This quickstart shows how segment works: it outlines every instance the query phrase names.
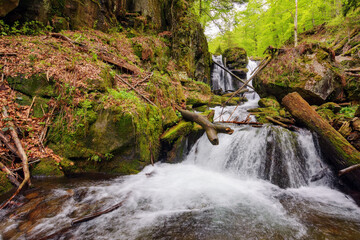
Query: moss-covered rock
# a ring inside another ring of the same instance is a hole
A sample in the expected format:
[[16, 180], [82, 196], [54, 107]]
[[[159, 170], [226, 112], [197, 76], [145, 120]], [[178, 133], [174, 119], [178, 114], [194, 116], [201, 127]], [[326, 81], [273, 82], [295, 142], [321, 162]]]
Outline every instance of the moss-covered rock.
[[0, 195], [1, 195], [11, 190], [13, 186], [12, 185], [8, 179], [6, 174], [4, 172], [0, 171]]
[[337, 104], [333, 102], [328, 102], [326, 103], [325, 103], [321, 105], [316, 109], [317, 111], [321, 109], [328, 109], [332, 111], [333, 113], [337, 113], [341, 110], [341, 106], [340, 106]]
[[342, 88], [342, 78], [337, 64], [331, 57], [329, 49], [315, 45], [305, 45], [298, 47], [297, 51], [286, 51], [285, 53], [274, 56], [270, 63], [256, 76], [253, 82], [254, 87], [261, 97], [274, 96], [280, 101], [286, 94], [297, 91], [305, 100], [311, 104], [321, 104], [327, 101], [339, 101], [341, 97]]
[[173, 145], [174, 142], [182, 136], [185, 136], [190, 133], [194, 126], [192, 125], [195, 125], [191, 122], [187, 122], [189, 121], [182, 120], [175, 126], [169, 129], [164, 133], [162, 135], [160, 139], [161, 139], [161, 141], [169, 145]]
[[[55, 121], [54, 125], [49, 134], [50, 147], [58, 154], [72, 161], [74, 165], [68, 164], [66, 168], [69, 175], [72, 170], [74, 173], [87, 172], [128, 173], [140, 170], [144, 166], [150, 162], [151, 158], [156, 159], [159, 153], [159, 137], [162, 132], [162, 115], [159, 108], [142, 102], [134, 93], [129, 93], [125, 91], [109, 89], [108, 95], [102, 96], [112, 103], [112, 104], [105, 109], [102, 105], [92, 106], [96, 102], [79, 104], [78, 108], [74, 109], [77, 118], [70, 122], [66, 122], [60, 115]], [[136, 166], [136, 168], [131, 170], [131, 166]]]
[[163, 122], [162, 120], [163, 126], [163, 128], [166, 129], [173, 126], [179, 122], [180, 121], [180, 117], [176, 114], [175, 110], [170, 106], [161, 110], [162, 112], [162, 116]]
[[267, 107], [279, 108], [280, 107], [280, 103], [277, 101], [275, 97], [271, 96], [267, 98], [261, 98], [258, 103], [259, 106], [262, 107], [266, 108]]
[[60, 169], [60, 164], [55, 161], [54, 159], [49, 158], [45, 158], [43, 159], [33, 167], [31, 169], [31, 175], [34, 176], [47, 176], [51, 177], [56, 176], [56, 177], [63, 176], [64, 174]]
[[242, 48], [238, 47], [227, 48], [223, 53], [223, 58], [225, 59], [226, 57], [226, 64], [228, 68], [233, 69], [237, 69], [246, 68], [248, 61], [246, 50]]
[[57, 93], [55, 87], [55, 82], [51, 79], [47, 80], [46, 74], [36, 74], [28, 78], [26, 78], [22, 75], [17, 76], [13, 77], [11, 76], [7, 78], [8, 84], [9, 82], [10, 87], [17, 91], [32, 97], [36, 96], [48, 98], [51, 97], [56, 97]]
[[325, 108], [320, 108], [322, 109], [317, 109], [316, 112], [324, 119], [330, 122], [336, 117], [336, 116], [332, 110]]

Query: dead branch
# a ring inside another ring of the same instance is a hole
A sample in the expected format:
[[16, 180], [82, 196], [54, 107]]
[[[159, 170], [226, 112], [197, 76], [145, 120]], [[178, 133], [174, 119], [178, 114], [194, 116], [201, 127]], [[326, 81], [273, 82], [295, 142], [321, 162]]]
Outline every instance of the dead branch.
[[[10, 134], [12, 138], [15, 143], [15, 145], [22, 161], [24, 176], [24, 178], [22, 182], [19, 186], [15, 193], [3, 204], [0, 207], [0, 209], [2, 209], [18, 194], [25, 185], [27, 183], [28, 183], [30, 187], [31, 184], [30, 179], [30, 173], [28, 165], [28, 159], [26, 154], [19, 139], [18, 135], [15, 129], [15, 125], [10, 121], [9, 120], [10, 130]], [[3, 107], [3, 115], [6, 119], [7, 118], [9, 117], [6, 109], [4, 105]]]
[[360, 168], [360, 164], [356, 164], [354, 165], [353, 165], [344, 169], [343, 169], [338, 172], [338, 176], [342, 176], [342, 175], [354, 170]]
[[175, 107], [182, 115], [185, 120], [194, 122], [202, 126], [206, 133], [209, 140], [213, 145], [217, 145], [219, 144], [219, 140], [217, 134], [218, 133], [225, 133], [230, 135], [235, 131], [229, 127], [218, 125], [212, 123], [204, 116], [185, 110], [184, 110], [177, 106], [175, 106]]
[[264, 117], [271, 122], [284, 128], [291, 130], [295, 130], [297, 129], [293, 126], [290, 126], [275, 119], [269, 116]]
[[142, 94], [132, 86], [124, 79], [120, 77], [120, 76], [116, 74], [115, 76], [125, 84], [133, 90], [139, 95], [142, 97], [151, 104], [155, 106], [157, 106], [154, 103], [145, 96]]
[[[32, 161], [28, 163], [29, 165], [40, 162], [42, 160], [38, 159], [33, 161]], [[13, 172], [15, 172], [23, 169], [23, 167], [19, 167], [19, 168], [12, 169]]]
[[239, 93], [249, 82], [253, 80], [253, 79], [263, 68], [267, 66], [267, 64], [271, 61], [272, 57], [270, 55], [267, 60], [262, 66], [258, 68], [256, 72], [246, 81], [244, 85], [239, 88], [238, 90], [233, 93], [223, 105], [223, 108], [235, 95], [239, 94]]
[[264, 123], [256, 122], [249, 122], [245, 120], [246, 121], [220, 121], [217, 123], [230, 123], [240, 125], [247, 125], [256, 126], [254, 125], [258, 126], [262, 126], [263, 124]]
[[17, 56], [17, 53], [10, 53], [0, 52], [0, 56]]
[[30, 118], [29, 117], [31, 110], [36, 98], [36, 96], [34, 96], [31, 104], [28, 110], [26, 118]]
[[21, 158], [21, 157], [15, 146], [14, 146], [11, 144], [9, 139], [1, 132], [0, 133], [0, 139], [6, 146], [10, 151], [20, 158]]
[[234, 79], [236, 79], [246, 85], [248, 86], [246, 87], [253, 89], [254, 91], [254, 88], [252, 86], [245, 84], [245, 81], [234, 74], [229, 70], [226, 68], [222, 66], [216, 62], [214, 61], [213, 63], [215, 64], [230, 74], [232, 74], [230, 75], [236, 78]]
[[0, 167], [1, 171], [2, 171], [6, 173], [8, 178], [10, 182], [14, 184], [15, 186], [19, 186], [20, 184], [18, 180], [17, 180], [15, 175], [1, 162], [0, 163]]
[[153, 73], [152, 73], [147, 76], [141, 81], [137, 83], [133, 86], [134, 88], [141, 84], [145, 82], [153, 76]]

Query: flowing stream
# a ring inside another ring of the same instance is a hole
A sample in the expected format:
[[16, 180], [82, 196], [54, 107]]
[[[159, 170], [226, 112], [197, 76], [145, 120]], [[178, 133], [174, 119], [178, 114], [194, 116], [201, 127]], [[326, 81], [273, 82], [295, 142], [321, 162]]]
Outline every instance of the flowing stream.
[[[4, 211], [0, 212], [0, 232], [4, 239], [40, 239], [70, 225], [72, 220], [109, 207], [123, 201], [123, 205], [115, 211], [77, 225], [53, 239], [222, 239], [360, 239], [360, 209], [352, 199], [336, 188], [336, 178], [329, 169], [319, 153], [316, 138], [307, 130], [292, 132], [276, 126], [268, 125], [258, 128], [232, 125], [235, 130], [233, 135], [219, 134], [219, 146], [212, 146], [205, 135], [197, 141], [183, 162], [176, 164], [158, 163], [153, 166], [148, 166], [138, 174], [119, 177], [111, 180], [93, 181], [88, 180], [73, 182], [69, 180], [59, 183], [50, 183], [46, 179], [40, 188], [29, 193], [24, 198], [25, 204], [11, 212]], [[235, 115], [242, 120], [248, 115], [246, 110], [257, 106], [258, 96], [256, 95], [236, 110]], [[222, 117], [226, 119], [235, 107], [227, 107]], [[221, 109], [216, 107], [216, 117], [220, 116]]]

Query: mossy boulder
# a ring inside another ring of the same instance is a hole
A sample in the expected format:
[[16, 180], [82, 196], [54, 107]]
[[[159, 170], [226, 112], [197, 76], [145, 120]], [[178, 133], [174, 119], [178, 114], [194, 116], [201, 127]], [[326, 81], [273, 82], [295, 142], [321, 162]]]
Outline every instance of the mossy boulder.
[[340, 101], [342, 97], [343, 86], [342, 85], [342, 78], [339, 67], [331, 56], [331, 50], [317, 45], [307, 45], [303, 46], [299, 46], [298, 49], [290, 50], [273, 57], [269, 64], [257, 75], [253, 81], [253, 86], [261, 97], [274, 96], [280, 101], [286, 94], [293, 92], [297, 92], [310, 104], [315, 104], [319, 105], [329, 101]]
[[138, 171], [153, 159], [157, 159], [159, 152], [159, 138], [162, 132], [162, 114], [159, 108], [145, 103], [138, 98], [134, 93], [118, 90], [109, 90], [108, 95], [102, 96], [113, 103], [105, 109], [102, 105], [94, 106], [87, 104], [81, 104], [74, 111], [78, 117], [71, 122], [67, 122], [59, 116], [55, 121], [53, 127], [49, 133], [49, 146], [58, 154], [73, 162], [73, 164], [67, 164], [67, 174], [83, 172], [129, 173]]
[[337, 104], [333, 102], [328, 102], [326, 103], [325, 103], [321, 105], [316, 109], [317, 111], [323, 109], [328, 109], [332, 111], [333, 113], [337, 113], [341, 110], [341, 106], [340, 106]]
[[23, 75], [19, 75], [14, 77], [11, 76], [7, 78], [7, 80], [11, 88], [28, 96], [32, 97], [37, 96], [45, 98], [55, 97], [57, 96], [57, 92], [55, 86], [55, 82], [51, 79], [47, 79], [46, 74], [36, 74], [27, 78]]
[[5, 173], [1, 171], [0, 172], [0, 195], [1, 195], [11, 190], [13, 187], [9, 180], [8, 179], [6, 173]]
[[51, 158], [45, 158], [43, 159], [33, 167], [31, 169], [31, 175], [34, 176], [45, 176], [52, 177], [56, 176], [57, 177], [64, 176], [64, 174], [60, 169], [60, 164], [53, 159]]
[[266, 108], [267, 107], [279, 108], [280, 107], [280, 103], [277, 101], [275, 97], [271, 96], [267, 98], [261, 98], [258, 103], [259, 106], [262, 107]]
[[170, 106], [161, 110], [162, 114], [162, 120], [163, 118], [162, 124], [163, 122], [163, 128], [166, 129], [173, 126], [179, 122], [180, 121], [180, 117], [176, 114], [175, 110]]
[[193, 129], [194, 125], [192, 122], [187, 122], [189, 121], [182, 120], [175, 126], [169, 129], [164, 133], [162, 134], [161, 138], [160, 138], [162, 142], [169, 145], [173, 145], [173, 144], [179, 137], [188, 135], [191, 131]]
[[223, 58], [225, 59], [226, 57], [226, 64], [229, 69], [237, 69], [246, 68], [248, 61], [246, 50], [242, 48], [238, 47], [227, 48], [223, 53]]

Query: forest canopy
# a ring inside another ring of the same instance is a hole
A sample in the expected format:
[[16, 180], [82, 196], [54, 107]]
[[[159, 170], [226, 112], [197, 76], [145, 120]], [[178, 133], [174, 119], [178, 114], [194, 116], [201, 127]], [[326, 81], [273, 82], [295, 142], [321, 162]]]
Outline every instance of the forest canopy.
[[[294, 22], [296, 15], [296, 7], [295, 0], [264, 0], [208, 1], [200, 0], [194, 2], [193, 10], [198, 16], [204, 28], [212, 25], [219, 29], [217, 36], [209, 36], [209, 48], [210, 52], [219, 54], [223, 50], [231, 46], [239, 46], [245, 48], [249, 55], [258, 56], [262, 56], [264, 51], [268, 46], [281, 47], [286, 41], [294, 39]], [[300, 33], [326, 22], [331, 22], [334, 24], [344, 21], [344, 16], [351, 14], [359, 14], [359, 5], [358, 0], [298, 0], [297, 15], [297, 32]]]

